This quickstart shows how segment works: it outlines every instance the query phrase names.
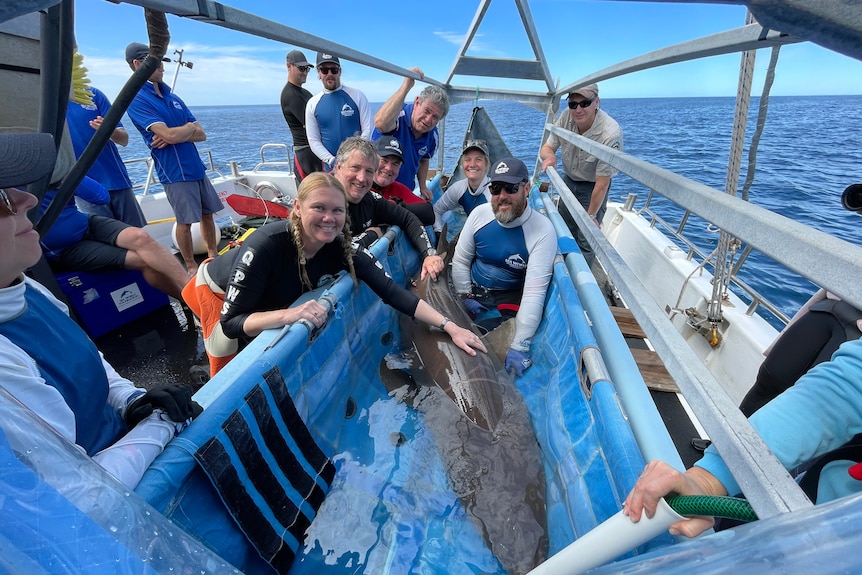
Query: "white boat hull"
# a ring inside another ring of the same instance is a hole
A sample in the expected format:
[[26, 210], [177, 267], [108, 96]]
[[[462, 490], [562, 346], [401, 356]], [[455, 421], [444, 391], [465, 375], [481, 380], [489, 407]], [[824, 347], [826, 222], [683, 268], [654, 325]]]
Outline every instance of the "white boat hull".
[[[635, 211], [624, 211], [622, 203], [608, 202], [608, 209], [603, 222], [603, 231], [609, 241], [639, 278], [659, 307], [670, 315], [671, 310], [695, 310], [705, 317], [712, 290], [712, 276], [709, 272], [697, 270], [698, 263], [688, 258], [686, 253]], [[755, 380], [765, 350], [777, 336], [777, 330], [759, 315], [747, 315], [747, 304], [731, 292], [722, 306], [724, 320], [721, 341], [716, 347], [710, 346], [706, 337], [690, 326], [684, 313], [673, 314], [672, 323], [719, 381], [723, 383], [729, 396], [738, 404]]]

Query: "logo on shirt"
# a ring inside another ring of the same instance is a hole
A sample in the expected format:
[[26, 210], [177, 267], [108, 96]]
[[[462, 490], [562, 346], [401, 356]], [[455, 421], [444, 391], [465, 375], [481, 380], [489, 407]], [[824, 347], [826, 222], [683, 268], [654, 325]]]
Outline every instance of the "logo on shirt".
[[181, 106], [179, 102], [177, 101], [173, 101], [172, 104], [175, 109], [180, 110], [181, 110]]
[[513, 269], [522, 270], [527, 269], [527, 263], [521, 255], [516, 253], [511, 255], [507, 257], [505, 261], [507, 266]]
[[422, 156], [426, 155], [428, 153], [428, 149], [427, 146], [424, 146], [418, 150], [417, 155], [421, 157]]
[[352, 117], [355, 113], [354, 109], [349, 105], [350, 104], [345, 103], [342, 108], [341, 111], [341, 115], [345, 117]]

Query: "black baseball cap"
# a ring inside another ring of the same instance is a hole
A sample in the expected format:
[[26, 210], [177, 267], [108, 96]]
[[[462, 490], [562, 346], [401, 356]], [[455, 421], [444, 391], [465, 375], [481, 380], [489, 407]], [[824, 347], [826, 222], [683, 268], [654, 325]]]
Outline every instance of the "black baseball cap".
[[403, 162], [403, 155], [401, 146], [398, 140], [393, 136], [384, 136], [375, 141], [375, 146], [379, 156], [382, 157], [391, 156], [395, 156]]
[[314, 65], [310, 64], [307, 60], [303, 52], [296, 50], [292, 50], [287, 54], [286, 59], [286, 63], [297, 66], [307, 66], [314, 67]]
[[528, 174], [526, 166], [520, 159], [509, 157], [500, 160], [494, 164], [489, 173], [490, 182], [502, 182], [512, 184], [517, 184], [529, 180]]
[[[127, 63], [130, 64], [135, 60], [144, 61], [149, 54], [149, 46], [141, 43], [133, 42], [126, 47], [125, 56]], [[165, 57], [161, 58], [163, 62], [171, 62], [170, 58]]]

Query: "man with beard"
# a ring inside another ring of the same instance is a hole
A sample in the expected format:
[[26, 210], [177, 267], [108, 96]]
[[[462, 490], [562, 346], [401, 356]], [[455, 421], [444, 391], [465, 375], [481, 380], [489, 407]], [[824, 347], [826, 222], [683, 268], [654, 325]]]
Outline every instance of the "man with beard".
[[330, 169], [335, 165], [337, 149], [343, 141], [349, 137], [358, 135], [370, 140], [374, 126], [370, 106], [364, 93], [357, 89], [346, 86], [341, 82], [341, 67], [339, 57], [319, 51], [316, 59], [318, 75], [323, 85], [323, 91], [312, 97], [306, 104], [305, 117], [306, 132], [309, 144], [315, 155]]
[[555, 231], [549, 219], [528, 206], [529, 185], [527, 168], [523, 162], [515, 158], [503, 158], [493, 166], [490, 173], [491, 202], [478, 206], [470, 213], [461, 232], [452, 262], [452, 278], [455, 289], [476, 324], [485, 329], [492, 330], [507, 319], [515, 318], [515, 334], [506, 357], [505, 367], [520, 376], [531, 364], [530, 344], [542, 318], [545, 298], [557, 252]]

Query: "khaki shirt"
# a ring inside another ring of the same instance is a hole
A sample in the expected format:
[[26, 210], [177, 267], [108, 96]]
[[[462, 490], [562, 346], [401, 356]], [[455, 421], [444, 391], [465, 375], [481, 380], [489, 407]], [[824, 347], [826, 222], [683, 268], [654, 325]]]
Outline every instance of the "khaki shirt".
[[[581, 150], [570, 143], [561, 139], [556, 134], [551, 134], [545, 143], [555, 151], [562, 145], [562, 162], [565, 173], [573, 180], [595, 182], [597, 176], [615, 176], [618, 170], [585, 151]], [[623, 151], [623, 141], [621, 128], [616, 121], [601, 109], [598, 109], [596, 117], [590, 129], [581, 135], [609, 147]], [[557, 126], [578, 134], [577, 127], [567, 107], [555, 123]]]

